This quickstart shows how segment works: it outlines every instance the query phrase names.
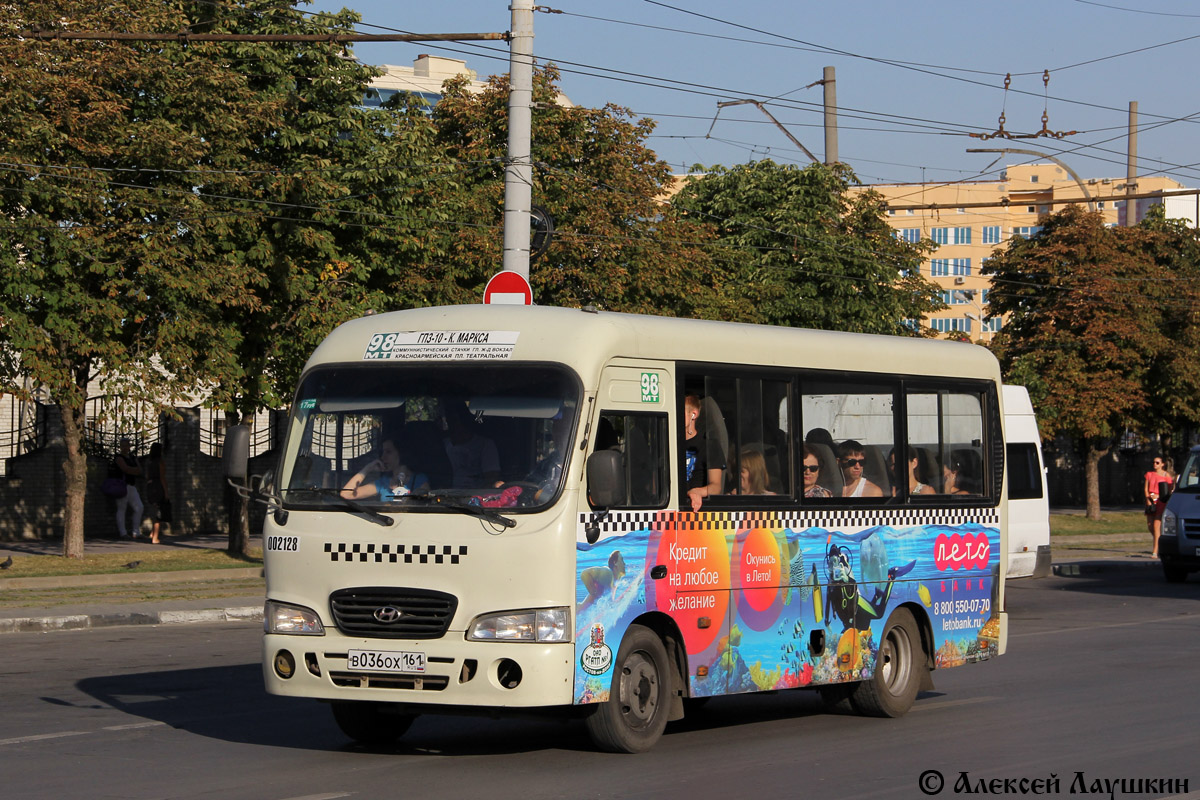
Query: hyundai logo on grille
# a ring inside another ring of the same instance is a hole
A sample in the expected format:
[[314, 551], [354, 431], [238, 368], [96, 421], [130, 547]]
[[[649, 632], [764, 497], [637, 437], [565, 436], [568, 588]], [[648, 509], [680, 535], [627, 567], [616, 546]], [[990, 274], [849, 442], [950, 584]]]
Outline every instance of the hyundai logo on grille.
[[385, 606], [376, 609], [373, 613], [373, 617], [380, 623], [389, 624], [399, 621], [403, 615], [403, 612], [392, 606]]

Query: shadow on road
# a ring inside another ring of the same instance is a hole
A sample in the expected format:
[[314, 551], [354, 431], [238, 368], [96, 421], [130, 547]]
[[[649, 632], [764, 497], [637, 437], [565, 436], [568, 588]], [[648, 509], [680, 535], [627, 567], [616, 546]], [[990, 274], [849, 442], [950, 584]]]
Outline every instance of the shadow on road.
[[[1200, 601], [1200, 574], [1191, 574], [1183, 584], [1170, 584], [1166, 580], [1158, 559], [1147, 559], [1143, 561], [1083, 561], [1059, 565], [1060, 574], [1031, 582], [1035, 584], [1040, 583], [1067, 591], [1150, 598], [1171, 598], [1186, 601]], [[1010, 588], [1019, 587], [1024, 581], [1008, 583]]]
[[[405, 736], [393, 746], [368, 748], [351, 743], [337, 728], [328, 707], [318, 701], [270, 696], [263, 691], [259, 664], [242, 665], [114, 675], [82, 679], [76, 686], [99, 703], [136, 717], [161, 722], [179, 730], [227, 742], [318, 751], [384, 755], [481, 756], [547, 751], [596, 752], [580, 720], [558, 712], [499, 719], [471, 716], [432, 714], [419, 717]], [[776, 693], [724, 697], [688, 704], [686, 718], [668, 725], [665, 741], [678, 734], [809, 717], [825, 718], [831, 724], [840, 725], [854, 717], [828, 714], [818, 695], [813, 691], [791, 690]]]

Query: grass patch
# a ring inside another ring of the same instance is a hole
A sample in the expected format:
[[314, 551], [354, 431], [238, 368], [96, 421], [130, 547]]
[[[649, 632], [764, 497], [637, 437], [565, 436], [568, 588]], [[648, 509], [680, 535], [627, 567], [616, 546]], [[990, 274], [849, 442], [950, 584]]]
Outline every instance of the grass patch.
[[1146, 523], [1144, 514], [1139, 511], [1127, 511], [1102, 513], [1100, 521], [1090, 521], [1082, 511], [1075, 513], [1055, 513], [1050, 515], [1051, 536], [1073, 536], [1146, 533]]
[[[207, 548], [187, 548], [144, 551], [140, 550], [115, 553], [85, 554], [82, 559], [69, 559], [59, 555], [12, 555], [13, 562], [10, 568], [0, 573], [0, 585], [6, 579], [17, 578], [135, 572], [166, 572], [192, 570], [215, 570], [235, 568], [262, 567], [262, 548], [253, 548], [247, 557], [234, 557], [223, 550]], [[132, 569], [126, 566], [134, 561], [141, 562]]]
[[97, 604], [126, 604], [156, 602], [162, 603], [189, 600], [216, 600], [229, 597], [262, 597], [266, 583], [260, 578], [193, 583], [88, 587], [68, 587], [53, 589], [26, 589], [0, 593], [0, 609], [52, 607], [59, 606], [83, 606]]

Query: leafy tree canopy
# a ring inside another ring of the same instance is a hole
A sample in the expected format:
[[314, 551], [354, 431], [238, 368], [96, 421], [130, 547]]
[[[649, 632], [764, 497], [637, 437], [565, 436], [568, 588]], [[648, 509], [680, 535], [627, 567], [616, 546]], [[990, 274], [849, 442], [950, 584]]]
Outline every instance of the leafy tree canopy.
[[919, 267], [931, 243], [909, 244], [898, 239], [886, 221], [883, 198], [876, 192], [851, 193], [849, 189], [856, 180], [848, 167], [816, 165], [800, 168], [767, 160], [730, 168], [716, 167], [690, 180], [673, 201], [678, 212], [713, 225], [722, 246], [718, 262], [727, 276], [727, 294], [745, 305], [747, 321], [799, 327], [886, 334], [915, 333], [915, 321], [941, 306], [938, 287], [920, 276]]

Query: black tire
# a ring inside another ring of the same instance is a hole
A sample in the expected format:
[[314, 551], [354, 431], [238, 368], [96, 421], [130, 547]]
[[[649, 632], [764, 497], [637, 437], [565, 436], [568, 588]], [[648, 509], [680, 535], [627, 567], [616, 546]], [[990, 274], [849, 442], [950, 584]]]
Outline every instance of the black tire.
[[590, 737], [597, 747], [608, 752], [629, 753], [645, 752], [655, 744], [664, 730], [670, 710], [670, 694], [673, 681], [668, 657], [661, 639], [647, 627], [633, 624], [623, 639], [615, 661], [609, 700], [596, 706], [585, 722]]
[[853, 706], [861, 714], [870, 716], [897, 717], [904, 715], [913, 705], [921, 683], [921, 671], [928, 669], [917, 625], [910, 611], [899, 607], [890, 616], [885, 626], [871, 678], [856, 684], [850, 699]]
[[390, 744], [405, 734], [417, 715], [398, 713], [392, 704], [357, 701], [334, 701], [331, 705], [335, 721], [342, 732], [356, 742], [367, 745], [379, 745]]
[[1187, 569], [1164, 560], [1162, 563], [1165, 580], [1169, 583], [1181, 583], [1185, 582], [1189, 573]]

